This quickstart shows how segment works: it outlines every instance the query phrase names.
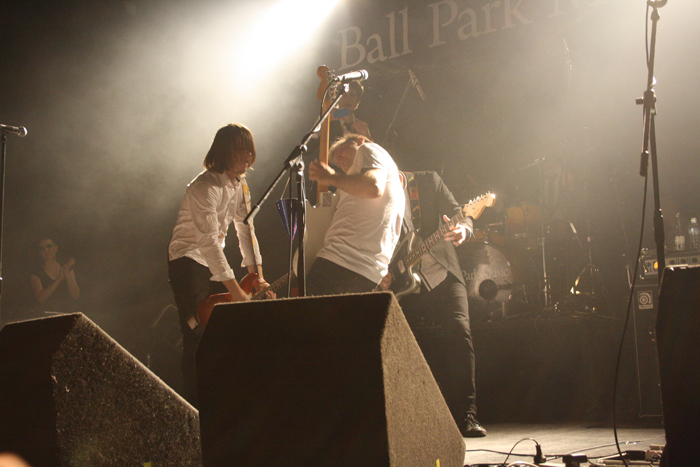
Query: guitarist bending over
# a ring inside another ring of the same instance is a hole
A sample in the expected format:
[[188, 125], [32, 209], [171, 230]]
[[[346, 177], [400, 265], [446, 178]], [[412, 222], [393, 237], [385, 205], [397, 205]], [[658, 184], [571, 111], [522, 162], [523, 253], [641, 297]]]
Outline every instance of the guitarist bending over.
[[[410, 325], [414, 332], [422, 317], [433, 316], [441, 326], [443, 334], [434, 356], [423, 348], [426, 358], [440, 386], [441, 391], [462, 435], [466, 437], [480, 437], [486, 435], [486, 431], [476, 420], [474, 353], [470, 327], [467, 291], [455, 249], [471, 235], [472, 219], [467, 217], [444, 234], [444, 241], [439, 241], [421, 257], [421, 265], [419, 275], [421, 284], [419, 290], [400, 299], [400, 304]], [[438, 174], [434, 172], [407, 173], [406, 211], [405, 224], [408, 229], [426, 237], [437, 231], [442, 220], [446, 221], [460, 212], [461, 208]], [[386, 290], [393, 278], [387, 274], [380, 285]], [[418, 339], [422, 347], [426, 344]]]
[[185, 399], [197, 407], [197, 391], [195, 367], [195, 353], [201, 334], [201, 330], [195, 316], [197, 305], [211, 294], [229, 292], [234, 301], [249, 300], [248, 296], [241, 288], [224, 254], [223, 247], [229, 225], [233, 222], [237, 232], [243, 265], [252, 273], [258, 272], [260, 284], [265, 284], [261, 267], [262, 260], [254, 233], [249, 225], [242, 223], [247, 213], [244, 187], [246, 191], [245, 176], [247, 169], [255, 163], [256, 153], [252, 134], [248, 128], [239, 124], [230, 124], [218, 130], [204, 161], [204, 170], [188, 186], [178, 214], [177, 221], [168, 249], [169, 259], [168, 270], [170, 282], [178, 309], [183, 338], [183, 356], [182, 365]]
[[323, 185], [336, 186], [339, 199], [337, 208], [325, 237], [323, 245], [306, 278], [307, 295], [329, 295], [372, 291], [388, 271], [388, 265], [399, 238], [404, 211], [405, 200], [398, 169], [390, 155], [380, 146], [357, 134], [348, 134], [333, 144], [330, 150], [330, 160], [341, 169], [337, 170], [322, 162], [314, 161], [309, 165], [309, 178]]

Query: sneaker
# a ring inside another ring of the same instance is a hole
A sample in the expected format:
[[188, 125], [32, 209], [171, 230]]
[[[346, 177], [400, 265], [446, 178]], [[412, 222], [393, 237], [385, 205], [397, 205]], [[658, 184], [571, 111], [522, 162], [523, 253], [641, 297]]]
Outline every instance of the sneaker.
[[486, 431], [479, 423], [476, 419], [474, 415], [468, 414], [464, 420], [459, 426], [460, 431], [463, 437], [482, 437], [486, 436]]

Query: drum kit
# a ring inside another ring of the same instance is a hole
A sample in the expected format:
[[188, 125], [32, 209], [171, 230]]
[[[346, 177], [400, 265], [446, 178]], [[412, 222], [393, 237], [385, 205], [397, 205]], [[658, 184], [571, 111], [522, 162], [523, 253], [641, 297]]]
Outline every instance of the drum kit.
[[[498, 204], [476, 222], [474, 236], [457, 249], [460, 264], [468, 291], [470, 314], [475, 321], [486, 321], [540, 313], [550, 310], [561, 310], [563, 302], [569, 299], [572, 288], [578, 279], [576, 273], [580, 272], [581, 258], [585, 256], [583, 244], [579, 240], [574, 224], [563, 214], [560, 202], [555, 205], [556, 209], [545, 205], [546, 197], [537, 194], [528, 200], [499, 196]], [[533, 198], [540, 202], [531, 202]]]
[[457, 250], [463, 276], [467, 285], [470, 309], [470, 314], [490, 318], [497, 316], [507, 317], [526, 313], [544, 308], [543, 279], [543, 272], [538, 260], [538, 253], [542, 245], [541, 226], [541, 207], [536, 205], [522, 205], [508, 208], [503, 215], [502, 221], [488, 224], [481, 228], [475, 229], [474, 236]]

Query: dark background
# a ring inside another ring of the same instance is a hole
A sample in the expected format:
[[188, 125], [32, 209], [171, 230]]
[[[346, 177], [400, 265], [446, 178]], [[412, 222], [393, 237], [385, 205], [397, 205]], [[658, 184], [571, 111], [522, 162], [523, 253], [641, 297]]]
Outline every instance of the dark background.
[[[444, 45], [431, 48], [433, 22], [428, 1], [340, 1], [325, 19], [315, 20], [301, 1], [293, 5], [300, 18], [267, 16], [276, 2], [162, 0], [28, 1], [3, 3], [0, 19], [0, 123], [27, 126], [27, 138], [8, 137], [4, 197], [2, 322], [37, 316], [29, 292], [29, 273], [38, 264], [34, 245], [42, 235], [54, 237], [64, 258], [75, 257], [85, 314], [142, 360], [165, 331], [148, 331], [173, 299], [167, 281], [166, 248], [185, 186], [201, 169], [201, 161], [217, 129], [230, 121], [246, 123], [255, 135], [259, 157], [249, 180], [255, 200], [265, 190], [286, 157], [314, 122], [318, 111], [316, 67], [322, 63], [340, 69], [341, 30], [356, 25], [362, 32], [361, 44], [376, 32], [388, 52], [388, 15], [394, 12], [400, 36], [402, 9], [408, 9], [412, 53], [375, 63], [359, 62], [370, 74], [358, 116], [368, 122], [375, 140], [389, 149], [401, 168], [438, 170], [461, 203], [485, 191], [496, 192], [501, 203], [478, 220], [477, 227], [500, 222], [510, 206], [538, 205], [538, 159], [561, 155], [574, 178], [575, 196], [569, 215], [584, 239], [590, 235], [593, 260], [606, 284], [612, 313], [621, 313], [627, 291], [626, 263], [634, 256], [640, 232], [644, 179], [638, 175], [642, 136], [642, 109], [634, 103], [646, 89], [644, 0], [559, 1], [560, 16], [549, 17], [556, 0], [522, 0], [519, 10], [534, 22], [504, 29], [502, 7], [492, 10], [494, 32], [461, 41], [456, 35], [466, 16], [441, 29]], [[668, 232], [677, 212], [684, 230], [689, 218], [700, 215], [697, 184], [699, 147], [698, 29], [692, 21], [700, 12], [695, 2], [670, 1], [660, 12], [656, 67], [658, 108], [657, 129], [662, 201]], [[272, 201], [280, 196], [281, 185], [255, 221], [268, 279], [280, 277], [285, 269], [285, 238]], [[483, 31], [483, 8], [489, 1], [455, 1], [459, 12], [471, 7], [478, 15], [477, 28]], [[409, 84], [408, 69], [415, 73], [427, 98], [425, 102]], [[240, 262], [235, 238], [225, 248], [235, 268]], [[650, 221], [646, 222], [644, 246], [653, 247]], [[578, 267], [585, 266], [587, 252], [578, 248]]]

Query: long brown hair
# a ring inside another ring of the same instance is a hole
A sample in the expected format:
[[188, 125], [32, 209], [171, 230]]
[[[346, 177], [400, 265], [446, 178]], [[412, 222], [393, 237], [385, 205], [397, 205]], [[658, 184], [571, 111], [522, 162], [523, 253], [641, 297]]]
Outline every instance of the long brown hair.
[[209, 150], [204, 159], [203, 164], [206, 169], [214, 172], [221, 173], [229, 169], [235, 164], [242, 161], [243, 158], [248, 158], [248, 165], [252, 166], [256, 159], [256, 152], [252, 133], [247, 127], [241, 124], [231, 123], [219, 129], [216, 134]]

